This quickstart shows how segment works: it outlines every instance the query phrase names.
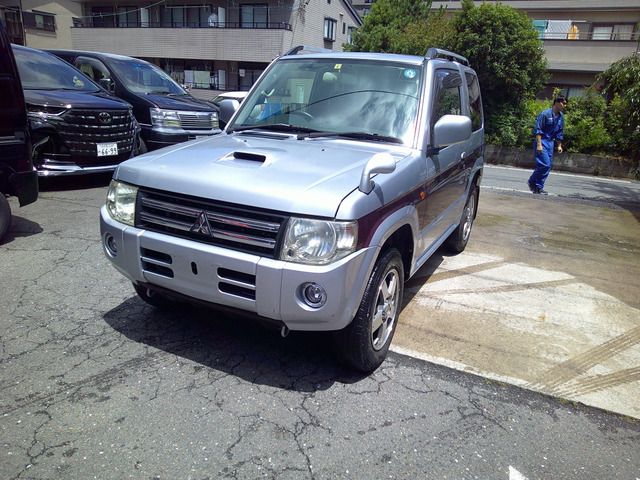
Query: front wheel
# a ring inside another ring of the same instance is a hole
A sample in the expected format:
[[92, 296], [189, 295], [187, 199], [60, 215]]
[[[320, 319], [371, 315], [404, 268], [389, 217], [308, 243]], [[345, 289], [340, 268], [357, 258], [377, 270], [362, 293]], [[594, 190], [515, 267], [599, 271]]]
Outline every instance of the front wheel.
[[459, 225], [445, 241], [445, 248], [452, 253], [461, 253], [466, 248], [471, 232], [477, 209], [478, 189], [477, 186], [472, 188], [467, 199]]
[[4, 193], [0, 192], [0, 242], [8, 230], [11, 224], [11, 211], [10, 206]]
[[380, 366], [386, 357], [395, 331], [399, 315], [403, 292], [404, 276], [404, 268], [401, 255], [397, 249], [393, 248], [385, 251], [377, 261], [367, 285], [361, 303], [353, 321], [344, 329], [335, 334], [336, 345], [340, 354], [347, 364], [357, 370], [367, 373], [372, 372]]

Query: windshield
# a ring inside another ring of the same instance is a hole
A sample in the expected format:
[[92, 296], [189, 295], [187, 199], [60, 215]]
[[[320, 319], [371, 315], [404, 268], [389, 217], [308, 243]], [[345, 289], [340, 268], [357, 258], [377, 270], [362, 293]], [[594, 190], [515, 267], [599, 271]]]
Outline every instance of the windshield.
[[83, 74], [64, 61], [50, 54], [34, 50], [15, 48], [13, 52], [16, 60], [23, 89], [28, 90], [71, 90], [85, 92], [95, 92], [100, 91], [99, 87]]
[[158, 67], [150, 63], [133, 59], [129, 60], [111, 59], [108, 61], [115, 73], [127, 89], [135, 93], [148, 94], [162, 94], [185, 95], [187, 94], [184, 89], [177, 84], [171, 77]]
[[399, 63], [352, 59], [301, 59], [295, 60], [283, 60], [278, 62], [269, 70], [250, 96], [244, 100], [234, 123], [229, 126], [229, 131], [271, 125], [298, 127], [303, 131], [314, 131], [337, 134], [354, 132], [398, 139], [398, 143], [411, 144], [414, 137], [420, 87], [420, 66]]

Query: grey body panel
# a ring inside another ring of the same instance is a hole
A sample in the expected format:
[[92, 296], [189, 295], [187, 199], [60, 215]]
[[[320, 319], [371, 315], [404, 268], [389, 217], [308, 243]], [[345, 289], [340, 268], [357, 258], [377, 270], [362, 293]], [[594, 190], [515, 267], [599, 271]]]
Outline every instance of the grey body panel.
[[[349, 58], [412, 64], [423, 77], [412, 140], [402, 145], [388, 142], [357, 140], [335, 137], [298, 138], [295, 134], [258, 130], [227, 133], [178, 145], [135, 158], [121, 164], [114, 176], [118, 180], [150, 189], [294, 216], [359, 222], [359, 250], [337, 261], [323, 266], [293, 263], [232, 250], [170, 235], [122, 225], [110, 217], [104, 207], [101, 212], [101, 235], [113, 235], [119, 245], [117, 258], [104, 251], [117, 269], [134, 282], [155, 285], [204, 301], [242, 309], [278, 321], [295, 330], [339, 330], [349, 324], [357, 310], [377, 258], [386, 241], [399, 230], [409, 228], [412, 245], [406, 276], [412, 276], [458, 226], [470, 190], [478, 185], [483, 163], [483, 128], [478, 128], [465, 140], [437, 149], [431, 148], [432, 133], [429, 119], [434, 109], [437, 71], [444, 68], [457, 72], [464, 80], [466, 72], [475, 75], [470, 68], [440, 59], [426, 60], [422, 57], [357, 53], [331, 54], [298, 55], [296, 59]], [[241, 298], [215, 287], [223, 280], [215, 273], [217, 266], [255, 277], [255, 284], [241, 286], [255, 292], [255, 299]], [[392, 173], [373, 175], [373, 189], [369, 194], [359, 190], [361, 175], [368, 161], [378, 153], [390, 153], [397, 165]], [[156, 250], [175, 259], [174, 277], [169, 278], [144, 269], [141, 257], [144, 248]], [[304, 282], [316, 282], [326, 288], [329, 300], [321, 309], [311, 309], [300, 300], [299, 289]], [[460, 115], [470, 116], [467, 83], [460, 86]], [[204, 273], [195, 278], [189, 266], [194, 261]], [[258, 88], [254, 86], [246, 101], [258, 96]], [[229, 122], [227, 130], [237, 117], [237, 113]], [[289, 62], [289, 56], [275, 62]]]

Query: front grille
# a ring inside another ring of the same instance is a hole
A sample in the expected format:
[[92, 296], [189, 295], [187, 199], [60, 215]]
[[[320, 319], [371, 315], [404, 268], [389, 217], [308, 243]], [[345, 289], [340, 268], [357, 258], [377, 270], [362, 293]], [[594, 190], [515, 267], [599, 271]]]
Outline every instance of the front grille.
[[239, 251], [276, 258], [283, 228], [288, 218], [279, 214], [232, 205], [162, 192], [139, 190], [136, 212], [136, 227], [164, 233], [205, 243], [224, 247]]
[[[93, 165], [96, 161], [112, 163], [130, 157], [135, 144], [135, 123], [132, 114], [127, 110], [106, 110], [98, 109], [94, 110], [72, 109], [62, 115], [58, 133], [72, 157], [84, 158], [87, 162]], [[118, 155], [106, 157], [97, 157], [97, 143], [118, 143]], [[100, 114], [109, 114], [110, 122], [101, 122]]]
[[209, 112], [178, 112], [178, 116], [180, 120], [182, 128], [186, 130], [210, 130], [215, 128], [213, 114]]

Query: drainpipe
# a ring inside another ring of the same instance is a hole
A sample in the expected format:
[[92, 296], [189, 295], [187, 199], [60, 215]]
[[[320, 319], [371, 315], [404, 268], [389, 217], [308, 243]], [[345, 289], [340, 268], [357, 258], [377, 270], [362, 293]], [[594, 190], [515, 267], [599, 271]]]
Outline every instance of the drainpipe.
[[23, 1], [19, 0], [19, 8], [20, 16], [21, 28], [23, 35], [23, 42], [24, 46], [27, 46], [26, 27], [25, 29], [23, 13], [22, 2]]

